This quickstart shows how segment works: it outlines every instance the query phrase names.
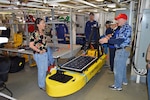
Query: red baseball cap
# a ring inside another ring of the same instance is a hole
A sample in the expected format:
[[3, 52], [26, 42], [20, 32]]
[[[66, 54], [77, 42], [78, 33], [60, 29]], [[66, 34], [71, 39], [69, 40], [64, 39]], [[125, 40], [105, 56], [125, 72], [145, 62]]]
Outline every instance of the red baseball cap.
[[115, 20], [121, 19], [122, 18], [126, 20], [128, 19], [127, 15], [122, 13], [120, 14], [116, 17], [115, 16]]

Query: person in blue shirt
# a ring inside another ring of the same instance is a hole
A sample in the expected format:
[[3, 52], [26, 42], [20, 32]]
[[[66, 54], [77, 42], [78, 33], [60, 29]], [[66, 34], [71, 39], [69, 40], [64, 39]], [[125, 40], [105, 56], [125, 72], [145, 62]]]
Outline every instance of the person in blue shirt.
[[104, 35], [107, 36], [105, 35], [112, 34], [113, 30], [111, 27], [110, 27], [113, 22], [111, 21], [106, 21], [105, 26], [106, 26], [106, 30]]
[[[110, 23], [112, 23], [112, 21], [106, 21], [105, 24], [106, 29], [105, 33], [99, 38], [104, 38], [104, 37], [113, 33], [113, 31], [110, 27]], [[102, 45], [104, 49], [104, 53], [107, 54], [108, 52], [108, 44], [106, 43], [104, 44], [102, 44]]]
[[59, 43], [67, 44], [66, 43], [66, 34], [68, 34], [68, 28], [66, 24], [57, 24], [55, 25], [57, 34], [58, 42]]
[[[91, 27], [98, 27], [98, 22], [94, 20], [94, 13], [92, 12], [90, 12], [89, 17], [89, 21], [86, 22], [85, 29], [85, 36], [86, 42], [89, 41], [90, 35], [92, 31], [93, 28]], [[96, 40], [96, 35], [97, 37], [96, 30], [94, 30], [93, 33], [94, 34], [91, 40], [91, 42], [95, 42]]]
[[107, 36], [106, 37], [99, 40], [99, 41], [101, 44], [105, 43], [114, 44], [114, 45], [116, 49], [114, 61], [114, 84], [109, 86], [110, 89], [120, 91], [122, 90], [122, 84], [125, 85], [127, 85], [126, 70], [126, 62], [128, 58], [130, 51], [130, 47], [129, 47], [131, 40], [131, 34], [132, 30], [131, 26], [127, 23], [127, 19], [128, 19], [127, 15], [123, 13], [120, 14], [114, 19], [117, 20], [118, 26], [120, 26], [120, 28], [119, 32], [116, 36], [115, 38], [111, 38]]
[[[115, 48], [114, 44], [108, 44], [109, 50], [109, 54], [110, 68], [110, 72], [113, 73], [114, 65], [114, 60], [116, 48]], [[113, 31], [113, 33], [111, 34], [106, 35], [112, 38], [115, 38], [116, 36], [119, 32], [120, 27], [118, 27], [117, 22], [115, 20], [110, 23], [110, 27]]]

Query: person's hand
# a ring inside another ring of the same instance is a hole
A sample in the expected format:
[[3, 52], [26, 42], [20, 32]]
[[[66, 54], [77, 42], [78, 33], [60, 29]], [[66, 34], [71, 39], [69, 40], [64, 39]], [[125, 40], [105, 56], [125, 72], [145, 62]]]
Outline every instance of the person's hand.
[[46, 50], [40, 50], [40, 54], [42, 54], [46, 52]]
[[104, 44], [104, 43], [108, 43], [108, 39], [106, 37], [101, 39], [100, 38], [99, 43]]
[[52, 35], [56, 35], [55, 31], [52, 30], [51, 33]]
[[112, 36], [112, 34], [110, 34], [106, 35], [107, 38], [111, 38]]
[[64, 37], [68, 36], [66, 35], [68, 34], [64, 34]]

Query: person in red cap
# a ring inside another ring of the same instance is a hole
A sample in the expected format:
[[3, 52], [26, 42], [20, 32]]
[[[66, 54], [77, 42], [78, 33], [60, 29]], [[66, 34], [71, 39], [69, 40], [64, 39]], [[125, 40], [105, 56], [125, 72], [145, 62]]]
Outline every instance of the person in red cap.
[[116, 18], [115, 16], [115, 19], [120, 27], [120, 29], [118, 33], [115, 38], [106, 37], [99, 40], [100, 43], [103, 44], [105, 43], [114, 44], [114, 45], [116, 49], [114, 61], [114, 84], [109, 86], [110, 89], [115, 90], [121, 91], [122, 89], [122, 84], [125, 85], [127, 85], [126, 70], [126, 62], [128, 58], [130, 52], [129, 45], [130, 47], [131, 37], [132, 30], [131, 26], [127, 23], [127, 20], [128, 18], [126, 14], [121, 14], [123, 13], [119, 14]]
[[[116, 48], [115, 48], [114, 44], [109, 44], [108, 42], [109, 52], [109, 56], [110, 68], [109, 73], [113, 73], [114, 65], [114, 60]], [[119, 33], [120, 27], [119, 28], [116, 20], [113, 20], [112, 22], [111, 20], [110, 27], [112, 29], [112, 33], [107, 35], [108, 36], [114, 38], [115, 38], [118, 33]]]

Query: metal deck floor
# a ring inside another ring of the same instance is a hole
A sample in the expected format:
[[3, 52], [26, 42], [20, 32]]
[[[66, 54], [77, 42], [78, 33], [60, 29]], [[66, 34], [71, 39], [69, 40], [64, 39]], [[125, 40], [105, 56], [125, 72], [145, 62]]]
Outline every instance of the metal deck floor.
[[[123, 86], [123, 91], [114, 91], [109, 89], [108, 86], [109, 85], [113, 84], [113, 74], [108, 73], [108, 67], [103, 67], [102, 70], [91, 79], [86, 86], [79, 91], [71, 95], [65, 97], [57, 98], [53, 98], [48, 96], [45, 92], [40, 89], [39, 88], [37, 84], [37, 69], [36, 67], [30, 68], [28, 64], [26, 64], [25, 69], [17, 73], [13, 73], [9, 74], [9, 78], [7, 83], [6, 83], [8, 88], [12, 91], [14, 96], [12, 96], [18, 100], [148, 100], [147, 97], [147, 91], [146, 84], [143, 83], [137, 84], [133, 81], [130, 81], [129, 79], [129, 83], [127, 86]], [[130, 72], [128, 72], [128, 80], [130, 77]], [[0, 100], [7, 100], [1, 97], [0, 97]]]

